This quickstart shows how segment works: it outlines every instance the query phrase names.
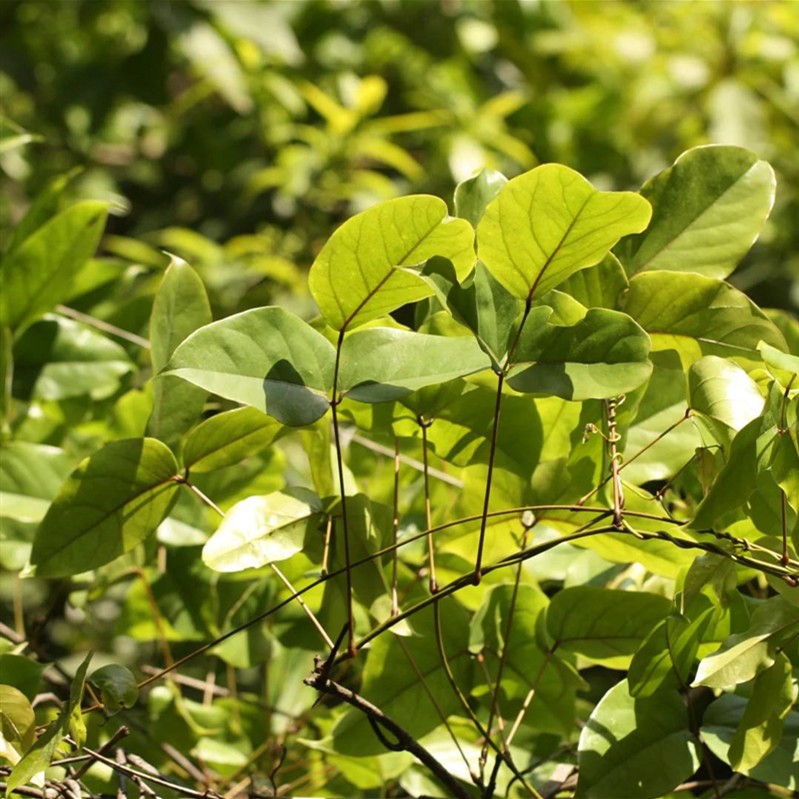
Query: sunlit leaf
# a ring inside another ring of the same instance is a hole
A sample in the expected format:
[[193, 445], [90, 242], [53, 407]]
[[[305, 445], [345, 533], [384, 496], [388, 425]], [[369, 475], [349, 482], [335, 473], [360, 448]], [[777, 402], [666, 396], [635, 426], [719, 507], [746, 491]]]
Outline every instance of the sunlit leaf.
[[509, 181], [487, 208], [479, 224], [477, 235], [479, 256], [496, 278], [514, 295], [525, 300], [549, 291], [578, 270], [598, 263], [621, 237], [644, 229], [649, 221], [651, 211], [648, 203], [638, 195], [630, 192], [602, 192], [597, 190], [580, 174], [562, 165], [545, 164]]
[[654, 177], [642, 187], [641, 194], [652, 203], [653, 215], [648, 229], [623, 245], [624, 262], [630, 274], [650, 269], [700, 273], [709, 277], [723, 278], [729, 275], [757, 238], [774, 202], [776, 183], [774, 172], [769, 164], [743, 148], [727, 146], [706, 146], [692, 149], [682, 154], [672, 166]]
[[446, 258], [453, 263], [457, 276], [462, 280], [474, 265], [473, 230], [467, 221], [448, 216], [445, 202], [432, 196], [416, 195], [382, 203], [350, 219], [334, 232], [315, 260], [309, 275], [310, 290], [328, 324], [336, 329], [351, 328], [383, 315], [403, 305], [431, 295], [432, 291], [412, 270], [401, 268], [419, 266], [435, 255]]

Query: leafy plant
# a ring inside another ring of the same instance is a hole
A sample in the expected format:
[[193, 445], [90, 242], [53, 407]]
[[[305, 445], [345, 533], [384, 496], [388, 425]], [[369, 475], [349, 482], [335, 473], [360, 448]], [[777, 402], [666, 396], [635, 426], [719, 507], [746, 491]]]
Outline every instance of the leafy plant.
[[[108, 662], [88, 677], [96, 688], [86, 726], [78, 710], [87, 664], [76, 674], [70, 703], [33, 744], [30, 699], [40, 679], [10, 642], [4, 722], [9, 792], [42, 770], [65, 740], [96, 762], [146, 783], [151, 775], [103, 754], [120, 739], [96, 720], [102, 707], [135, 728], [129, 743], [178, 795], [248, 783], [259, 789], [331, 796], [386, 791], [443, 796], [663, 797], [694, 780], [704, 796], [720, 796], [720, 769], [764, 795], [772, 784], [796, 791], [799, 610], [799, 326], [789, 315], [763, 311], [725, 280], [756, 238], [774, 202], [772, 167], [743, 148], [718, 146], [692, 149], [636, 192], [601, 191], [569, 167], [547, 163], [510, 180], [485, 170], [457, 186], [453, 216], [441, 198], [415, 194], [374, 206], [344, 222], [320, 249], [308, 283], [321, 315], [309, 323], [282, 306], [257, 307], [212, 321], [204, 284], [188, 264], [174, 260], [164, 273], [150, 310], [149, 342], [87, 316], [78, 322], [65, 302], [81, 288], [96, 241], [94, 205], [89, 236], [80, 203], [50, 218], [37, 203], [2, 268], [16, 295], [4, 308], [6, 438], [1, 450], [7, 568], [25, 569], [18, 593], [60, 585], [89, 619], [97, 615], [105, 597], [125, 593], [117, 633], [156, 646], [161, 668], [142, 652]], [[43, 258], [50, 281], [29, 280], [21, 253]], [[89, 790], [108, 790], [108, 770], [84, 772]], [[97, 346], [66, 346], [88, 324]], [[192, 702], [181, 689], [200, 684], [206, 699]], [[225, 690], [205, 675], [225, 673]], [[89, 370], [69, 358], [84, 352]], [[135, 729], [158, 729], [155, 741]], [[55, 342], [43, 358], [39, 341]]]

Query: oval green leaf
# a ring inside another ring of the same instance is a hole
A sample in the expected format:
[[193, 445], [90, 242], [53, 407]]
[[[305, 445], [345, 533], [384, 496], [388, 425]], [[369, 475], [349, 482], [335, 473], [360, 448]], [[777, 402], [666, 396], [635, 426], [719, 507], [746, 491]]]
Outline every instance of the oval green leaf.
[[177, 376], [218, 395], [255, 408], [290, 426], [303, 426], [313, 423], [329, 409], [328, 392], [332, 390], [335, 349], [331, 343], [298, 317], [281, 308], [265, 307], [243, 312], [203, 327], [192, 334], [176, 349], [162, 374]]
[[646, 232], [625, 243], [623, 259], [630, 274], [648, 270], [662, 270], [699, 273], [713, 278], [723, 278], [729, 275], [757, 238], [774, 202], [776, 181], [771, 165], [741, 147], [711, 145], [695, 148], [683, 153], [671, 167], [658, 174], [643, 186], [640, 194], [651, 202], [653, 209], [652, 221]]
[[648, 202], [632, 192], [602, 192], [597, 190], [580, 174], [562, 165], [545, 164], [509, 181], [486, 209], [477, 230], [478, 254], [491, 272], [513, 295], [526, 300], [550, 290], [579, 270], [597, 264], [621, 237], [642, 231], [648, 224], [651, 212]]
[[375, 403], [395, 400], [423, 387], [444, 382], [489, 368], [490, 360], [473, 337], [450, 337], [430, 335], [392, 328], [371, 328], [354, 332], [344, 340], [341, 351], [339, 387], [346, 396], [357, 401]]
[[100, 689], [102, 701], [107, 711], [114, 713], [123, 708], [133, 707], [138, 699], [138, 687], [135, 677], [128, 668], [117, 664], [109, 664], [94, 671], [88, 680]]
[[217, 414], [207, 419], [190, 431], [186, 437], [183, 453], [184, 464], [193, 472], [208, 472], [238, 463], [246, 457], [262, 451], [278, 438], [285, 429], [280, 423], [259, 411], [249, 407], [243, 407]]
[[419, 266], [435, 255], [451, 260], [460, 281], [466, 276], [474, 265], [473, 229], [466, 220], [448, 217], [446, 205], [440, 198], [424, 195], [414, 195], [379, 204], [353, 217], [338, 228], [324, 246], [312, 265], [309, 276], [309, 288], [325, 320], [337, 330], [353, 327], [388, 313], [403, 305], [429, 296], [434, 292], [424, 281], [404, 267]]
[[107, 209], [105, 202], [85, 201], [71, 206], [35, 230], [11, 253], [4, 258], [0, 270], [0, 279], [3, 289], [0, 299], [0, 325], [18, 328], [32, 321], [68, 297], [75, 277], [97, 248], [106, 221]]
[[509, 372], [508, 384], [517, 391], [557, 396], [569, 400], [601, 399], [620, 395], [639, 387], [648, 379], [653, 367], [648, 358], [650, 344], [648, 335], [626, 314], [599, 308], [590, 309], [581, 321], [570, 327], [549, 324], [551, 309], [545, 306], [535, 307], [528, 317], [516, 348], [512, 355], [514, 365]]
[[688, 714], [682, 697], [676, 692], [665, 692], [646, 699], [636, 699], [630, 695], [626, 679], [611, 688], [593, 710], [581, 733], [578, 745], [579, 780], [576, 796], [582, 799], [618, 799], [623, 796], [639, 799], [655, 799], [663, 796], [693, 774], [700, 762], [697, 745], [688, 724]]
[[277, 492], [264, 496], [252, 496], [238, 503], [228, 511], [218, 529], [205, 544], [202, 555], [204, 563], [211, 569], [221, 572], [236, 572], [251, 568], [258, 568], [269, 563], [282, 561], [302, 550], [307, 533], [313, 530], [322, 510], [321, 503], [316, 495], [307, 490], [295, 490], [291, 493]]
[[47, 315], [44, 319], [35, 323], [24, 332], [14, 345], [13, 395], [22, 399], [62, 400], [67, 398], [88, 395], [95, 399], [102, 399], [111, 395], [119, 388], [122, 377], [134, 368], [124, 348], [90, 326], [57, 315]]
[[76, 574], [101, 566], [133, 548], [153, 532], [168, 513], [178, 487], [174, 479], [179, 467], [169, 449], [156, 439], [144, 438], [112, 442], [82, 462], [62, 486], [36, 532], [31, 558], [39, 576], [54, 577]]

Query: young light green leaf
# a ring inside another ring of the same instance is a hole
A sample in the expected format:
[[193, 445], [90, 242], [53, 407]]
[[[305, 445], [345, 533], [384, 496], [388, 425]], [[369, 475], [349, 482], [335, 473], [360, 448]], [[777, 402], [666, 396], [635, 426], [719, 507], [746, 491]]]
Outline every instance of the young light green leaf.
[[426, 386], [441, 383], [489, 368], [491, 362], [472, 336], [452, 338], [390, 328], [369, 328], [354, 332], [345, 339], [341, 349], [339, 380], [339, 390], [351, 399], [372, 403], [392, 401]]
[[501, 173], [494, 170], [482, 169], [476, 175], [461, 182], [457, 185], [454, 194], [455, 213], [458, 217], [466, 219], [476, 228], [488, 205], [508, 182], [507, 178]]
[[580, 174], [562, 165], [545, 164], [509, 181], [486, 209], [477, 230], [478, 255], [495, 277], [515, 296], [526, 300], [552, 289], [578, 270], [598, 263], [621, 237], [644, 230], [650, 219], [651, 210], [648, 202], [636, 194], [628, 192], [599, 192]]
[[548, 324], [552, 310], [544, 305], [533, 309], [527, 319], [512, 358], [514, 365], [509, 373], [508, 384], [517, 391], [557, 396], [569, 400], [601, 399], [619, 395], [637, 388], [647, 380], [652, 369], [648, 356], [650, 343], [647, 334], [626, 314], [604, 309], [590, 309], [582, 320], [570, 327]]
[[[153, 302], [149, 326], [153, 375], [162, 370], [178, 345], [194, 331], [212, 321], [210, 304], [202, 281], [193, 269], [183, 261], [173, 258], [165, 273]], [[176, 378], [166, 376], [153, 383], [153, 410], [147, 425], [147, 433], [172, 446], [199, 417], [202, 412], [207, 395], [206, 391]]]
[[264, 496], [251, 496], [233, 506], [226, 514], [221, 524], [204, 546], [202, 555], [204, 563], [210, 568], [220, 572], [235, 572], [250, 568], [258, 568], [269, 563], [282, 561], [301, 551], [307, 535], [316, 529], [322, 509], [321, 503], [316, 495], [306, 490], [295, 489], [290, 492], [277, 492]]
[[672, 605], [666, 598], [652, 593], [602, 589], [589, 586], [567, 587], [552, 598], [547, 614], [547, 629], [551, 637], [565, 650], [578, 653], [591, 660], [603, 663], [611, 668], [627, 666], [630, 658], [653, 628], [670, 613]]
[[310, 424], [325, 414], [329, 407], [328, 393], [332, 389], [335, 352], [333, 345], [306, 323], [286, 310], [276, 307], [264, 307], [242, 312], [199, 329], [189, 336], [174, 352], [162, 374], [175, 375], [218, 395], [255, 408], [291, 427]]
[[702, 146], [684, 152], [672, 166], [657, 175], [644, 185], [640, 194], [652, 203], [653, 211], [652, 221], [647, 230], [624, 244], [622, 258], [630, 275], [649, 269], [699, 273], [712, 278], [726, 278], [757, 238], [774, 202], [776, 183], [774, 172], [769, 164], [743, 148], [728, 146]]
[[781, 651], [776, 655], [775, 662], [768, 668], [758, 673], [755, 678], [750, 697], [731, 742], [729, 752], [730, 764], [735, 771], [749, 772], [776, 748], [782, 736], [785, 720], [796, 701], [799, 691], [792, 678], [792, 663]]
[[587, 308], [602, 308], [617, 309], [622, 293], [629, 287], [629, 282], [622, 266], [617, 258], [612, 253], [608, 253], [598, 264], [575, 273], [558, 286], [558, 290], [568, 294]]
[[309, 287], [326, 321], [337, 330], [351, 328], [388, 313], [405, 304], [430, 296], [434, 292], [411, 270], [403, 268], [419, 266], [435, 255], [452, 261], [459, 280], [465, 278], [474, 264], [473, 229], [466, 220], [449, 217], [445, 203], [437, 198], [425, 195], [413, 195], [379, 204], [353, 217], [338, 228], [319, 253], [310, 270]]
[[69, 295], [74, 278], [95, 251], [104, 227], [107, 213], [106, 205], [100, 202], [84, 201], [71, 206], [35, 230], [12, 252], [5, 257], [0, 268], [0, 277], [3, 287], [0, 303], [0, 324], [16, 329], [29, 323], [55, 306]]
[[716, 689], [729, 690], [752, 679], [775, 662], [780, 641], [787, 635], [799, 633], [799, 617], [795, 606], [780, 596], [776, 596], [758, 605], [754, 612], [748, 629], [744, 632], [729, 636], [718, 650], [701, 661], [693, 685], [705, 685]]
[[178, 464], [166, 446], [155, 439], [143, 438], [112, 442], [82, 462], [62, 486], [36, 532], [31, 558], [39, 576], [54, 577], [76, 574], [101, 566], [133, 548], [153, 532], [167, 514], [179, 486], [173, 479], [178, 471]]
[[665, 795], [686, 779], [698, 768], [700, 759], [695, 740], [688, 723], [688, 716], [683, 699], [677, 692], [663, 692], [646, 699], [631, 697], [626, 679], [609, 690], [596, 706], [582, 730], [578, 745], [579, 778], [576, 795], [577, 799], [618, 799], [623, 796], [639, 799], [656, 799]]
[[658, 271], [639, 274], [631, 278], [629, 290], [620, 308], [634, 318], [651, 337], [654, 351], [675, 350], [680, 356], [684, 369], [704, 355], [713, 355], [759, 363], [758, 343], [762, 340], [778, 347], [785, 347], [782, 334], [763, 312], [744, 294], [726, 283], [712, 278], [698, 275]]
[[736, 432], [761, 415], [765, 401], [756, 384], [745, 371], [732, 362], [716, 356], [706, 356], [691, 365], [688, 374], [688, 393], [689, 405], [692, 410], [700, 413], [717, 431], [722, 443], [726, 444], [731, 439], [732, 431]]
[[123, 347], [88, 325], [56, 315], [48, 315], [27, 328], [14, 345], [14, 360], [13, 392], [16, 397], [24, 399], [62, 400], [67, 398], [88, 395], [95, 399], [102, 399], [111, 395], [119, 388], [122, 377], [133, 370], [133, 365]]
[[278, 422], [261, 412], [249, 407], [243, 407], [217, 414], [205, 420], [190, 431], [186, 437], [183, 452], [183, 462], [193, 472], [208, 472], [238, 463], [246, 457], [264, 450], [284, 432], [285, 428]]
[[129, 708], [134, 706], [138, 698], [138, 687], [135, 677], [128, 668], [117, 664], [109, 664], [94, 671], [89, 678], [91, 683], [100, 689], [102, 701], [106, 711], [112, 714], [117, 712], [123, 708]]

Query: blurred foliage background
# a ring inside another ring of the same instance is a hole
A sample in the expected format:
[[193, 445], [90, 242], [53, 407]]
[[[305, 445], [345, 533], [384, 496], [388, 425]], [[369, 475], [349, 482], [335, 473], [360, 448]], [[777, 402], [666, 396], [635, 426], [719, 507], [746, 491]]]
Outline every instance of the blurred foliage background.
[[6, 0], [0, 6], [0, 91], [4, 108], [0, 144], [2, 245], [32, 196], [56, 176], [74, 169], [72, 196], [110, 199], [113, 209], [96, 282], [115, 286], [108, 312], [130, 329], [145, 331], [154, 277], [167, 260], [162, 249], [182, 256], [199, 269], [210, 288], [216, 315], [274, 301], [307, 307], [303, 273], [336, 223], [373, 203], [415, 191], [450, 197], [455, 184], [483, 165], [514, 175], [543, 162], [558, 161], [579, 170], [601, 188], [635, 188], [689, 147], [711, 142], [745, 145], [774, 165], [780, 185], [770, 225], [733, 280], [763, 306], [799, 308], [799, 19], [796, 2], [735, 2], [478, 0]]

